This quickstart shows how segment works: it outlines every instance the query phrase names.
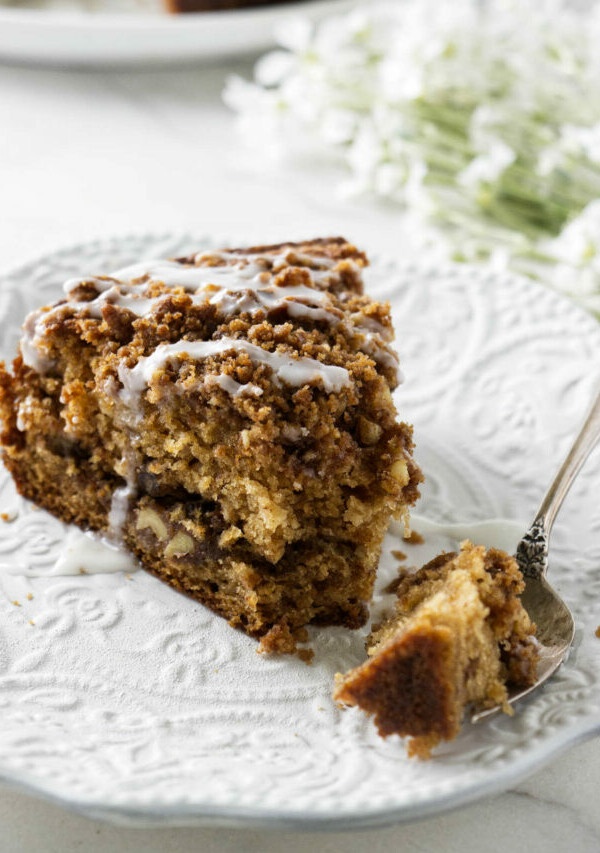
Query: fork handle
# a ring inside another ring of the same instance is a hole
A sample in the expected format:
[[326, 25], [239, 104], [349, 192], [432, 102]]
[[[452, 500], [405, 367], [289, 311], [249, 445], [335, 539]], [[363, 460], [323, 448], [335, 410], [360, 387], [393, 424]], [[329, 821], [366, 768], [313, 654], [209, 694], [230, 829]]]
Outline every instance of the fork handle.
[[600, 392], [598, 392], [587, 417], [575, 441], [543, 500], [530, 528], [518, 545], [515, 555], [523, 576], [538, 580], [546, 576], [548, 564], [548, 540], [555, 518], [574, 479], [590, 453], [600, 438]]
[[575, 441], [548, 490], [542, 502], [536, 515], [534, 524], [540, 524], [548, 537], [556, 516], [577, 474], [600, 438], [600, 391], [599, 391]]

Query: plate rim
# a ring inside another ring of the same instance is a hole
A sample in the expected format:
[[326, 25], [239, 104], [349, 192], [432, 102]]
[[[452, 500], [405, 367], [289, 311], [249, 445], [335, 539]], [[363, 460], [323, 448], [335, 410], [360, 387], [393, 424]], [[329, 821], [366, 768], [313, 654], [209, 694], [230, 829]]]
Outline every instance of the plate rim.
[[[497, 768], [493, 774], [461, 790], [432, 795], [420, 801], [394, 807], [360, 811], [350, 814], [286, 811], [279, 809], [260, 809], [227, 805], [199, 805], [155, 806], [151, 804], [134, 806], [118, 805], [86, 799], [53, 795], [49, 784], [31, 779], [27, 773], [0, 768], [0, 782], [10, 790], [29, 795], [90, 818], [130, 827], [199, 827], [216, 826], [258, 829], [320, 831], [365, 830], [415, 821], [454, 810], [507, 790], [542, 768], [571, 747], [600, 733], [600, 710], [597, 715], [588, 715], [579, 722], [557, 730], [548, 740], [536, 745], [506, 766]], [[0, 270], [0, 292], [7, 281], [27, 275], [38, 266], [82, 251], [108, 253], [131, 242], [154, 244], [174, 242], [214, 245], [243, 245], [246, 241], [209, 233], [199, 234], [186, 231], [133, 231], [125, 234], [101, 236], [37, 254], [30, 260]], [[556, 298], [557, 304], [572, 315], [574, 321], [587, 322], [600, 339], [600, 325], [592, 315], [567, 296], [539, 282], [514, 273], [502, 271], [499, 275], [519, 281], [542, 296]], [[390, 263], [399, 270], [428, 270], [433, 262], [420, 262], [416, 259], [396, 259], [392, 252], [368, 252], [374, 266]], [[492, 272], [488, 267], [447, 261], [434, 261], [436, 270], [463, 274], [466, 280]]]
[[288, 3], [275, 2], [264, 6], [219, 10], [175, 15], [167, 13], [118, 13], [13, 8], [0, 5], [0, 60], [11, 65], [46, 68], [111, 70], [178, 67], [194, 64], [208, 64], [227, 58], [248, 58], [275, 48], [274, 30], [282, 21], [302, 17], [314, 22], [350, 11], [360, 0], [295, 0]]
[[568, 738], [556, 736], [548, 743], [536, 750], [542, 755], [534, 753], [489, 779], [461, 791], [444, 794], [415, 804], [388, 809], [380, 809], [336, 816], [299, 812], [213, 805], [208, 807], [186, 806], [156, 808], [151, 805], [134, 807], [112, 805], [96, 801], [56, 796], [42, 784], [36, 784], [16, 773], [8, 775], [0, 768], [0, 783], [9, 790], [33, 797], [88, 818], [124, 827], [137, 828], [169, 827], [174, 828], [200, 828], [217, 827], [280, 831], [333, 832], [381, 829], [394, 825], [415, 822], [451, 812], [504, 792], [533, 775], [575, 745], [586, 741], [600, 733], [600, 715], [591, 727], [582, 721]]

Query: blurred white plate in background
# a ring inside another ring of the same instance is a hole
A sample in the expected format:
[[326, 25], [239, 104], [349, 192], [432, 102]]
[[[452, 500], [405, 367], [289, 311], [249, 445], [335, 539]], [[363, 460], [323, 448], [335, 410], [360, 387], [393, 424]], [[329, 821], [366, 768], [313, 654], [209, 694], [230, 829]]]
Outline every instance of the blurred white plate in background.
[[[0, 61], [14, 61], [37, 64], [80, 66], [119, 66], [137, 64], [174, 63], [215, 58], [264, 50], [272, 45], [274, 28], [287, 17], [301, 14], [317, 20], [333, 13], [342, 12], [356, 4], [350, 0], [305, 0], [301, 2], [275, 4], [271, 6], [181, 15], [171, 15], [160, 12], [160, 0], [141, 0], [115, 3], [111, 0], [33, 0], [30, 4], [0, 5]], [[125, 6], [132, 11], [114, 11]]]

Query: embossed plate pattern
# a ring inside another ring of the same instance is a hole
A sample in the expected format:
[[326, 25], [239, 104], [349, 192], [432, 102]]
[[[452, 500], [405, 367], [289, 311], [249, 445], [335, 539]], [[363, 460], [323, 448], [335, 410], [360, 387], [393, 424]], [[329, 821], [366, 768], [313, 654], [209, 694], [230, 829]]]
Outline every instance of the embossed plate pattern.
[[[255, 654], [255, 643], [145, 573], [67, 577], [26, 577], [0, 569], [0, 776], [6, 781], [90, 815], [135, 824], [366, 827], [429, 814], [507, 787], [571, 743], [600, 729], [600, 642], [593, 633], [600, 620], [600, 519], [597, 499], [600, 459], [596, 452], [578, 480], [559, 519], [552, 543], [551, 579], [574, 613], [578, 631], [571, 657], [547, 686], [519, 707], [515, 718], [497, 717], [465, 730], [430, 762], [409, 761], [399, 738], [382, 741], [358, 710], [339, 711], [331, 700], [332, 675], [361, 661], [363, 633], [334, 629], [311, 629], [315, 658], [311, 667], [294, 658], [265, 659]], [[369, 270], [369, 292], [392, 303], [402, 364], [408, 379], [395, 394], [402, 417], [415, 424], [418, 457], [428, 479], [418, 513], [444, 522], [507, 516], [527, 523], [587, 404], [600, 367], [600, 330], [595, 321], [565, 300], [532, 283], [479, 268], [415, 266], [380, 260]], [[214, 242], [190, 237], [142, 236], [89, 243], [48, 256], [0, 279], [0, 338], [3, 357], [13, 354], [23, 316], [31, 308], [58, 298], [62, 282], [73, 275], [107, 271], [145, 257], [173, 256]], [[0, 525], [0, 564], [44, 569], [52, 565], [65, 532], [62, 524], [18, 498], [8, 475], [0, 468], [0, 510], [18, 510], [17, 519]], [[380, 586], [395, 572], [387, 541], [380, 571]]]

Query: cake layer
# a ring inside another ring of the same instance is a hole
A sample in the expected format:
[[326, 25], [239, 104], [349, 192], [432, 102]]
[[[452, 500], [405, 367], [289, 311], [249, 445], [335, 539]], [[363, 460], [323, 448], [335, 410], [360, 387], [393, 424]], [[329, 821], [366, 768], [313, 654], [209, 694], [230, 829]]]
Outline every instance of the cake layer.
[[[393, 336], [388, 306], [372, 302], [362, 291], [363, 254], [340, 238], [305, 243], [212, 251], [177, 259], [138, 263], [107, 276], [76, 279], [65, 283], [66, 300], [29, 314], [12, 374], [0, 369], [0, 410], [4, 423], [3, 452], [22, 492], [65, 518], [124, 539], [139, 553], [141, 536], [128, 541], [127, 524], [146, 498], [164, 506], [212, 507], [221, 519], [236, 553], [266, 576], [275, 572], [286, 574], [292, 554], [304, 554], [303, 573], [325, 572], [316, 542], [324, 543], [333, 567], [334, 543], [339, 546], [346, 572], [360, 574], [361, 615], [368, 599], [386, 522], [391, 514], [402, 515], [416, 499], [421, 475], [412, 458], [412, 429], [397, 421], [391, 391], [398, 382], [398, 360], [390, 345]], [[67, 459], [67, 470], [84, 479], [81, 501], [75, 493], [50, 499], [54, 487], [43, 485], [57, 464], [52, 455]], [[89, 494], [88, 482], [96, 483], [103, 496], [101, 519]], [[181, 557], [176, 570], [161, 573], [183, 588]], [[142, 562], [158, 574], [158, 558], [145, 549]], [[216, 572], [212, 556], [196, 551], [197, 562]], [[356, 609], [354, 587], [346, 591], [349, 610]], [[189, 584], [187, 589], [203, 601], [211, 597]], [[339, 584], [339, 572], [332, 567], [327, 585]]]
[[[335, 539], [307, 539], [289, 546], [276, 566], [256, 556], [225, 521], [216, 506], [201, 500], [155, 499], [145, 495], [129, 501], [120, 522], [124, 542], [146, 569], [178, 590], [195, 598], [228, 620], [230, 624], [258, 637], [268, 632], [274, 625], [286, 624], [291, 630], [309, 623], [343, 625], [354, 629], [364, 624], [379, 556], [378, 550]], [[7, 462], [21, 494], [68, 522], [101, 532], [109, 530], [109, 515], [115, 508], [114, 493], [123, 488], [123, 481], [99, 477], [87, 460], [59, 453], [47, 447], [38, 447], [35, 457], [27, 452], [13, 454]], [[383, 516], [375, 522], [379, 529], [373, 531], [375, 539], [383, 537], [388, 518]]]

